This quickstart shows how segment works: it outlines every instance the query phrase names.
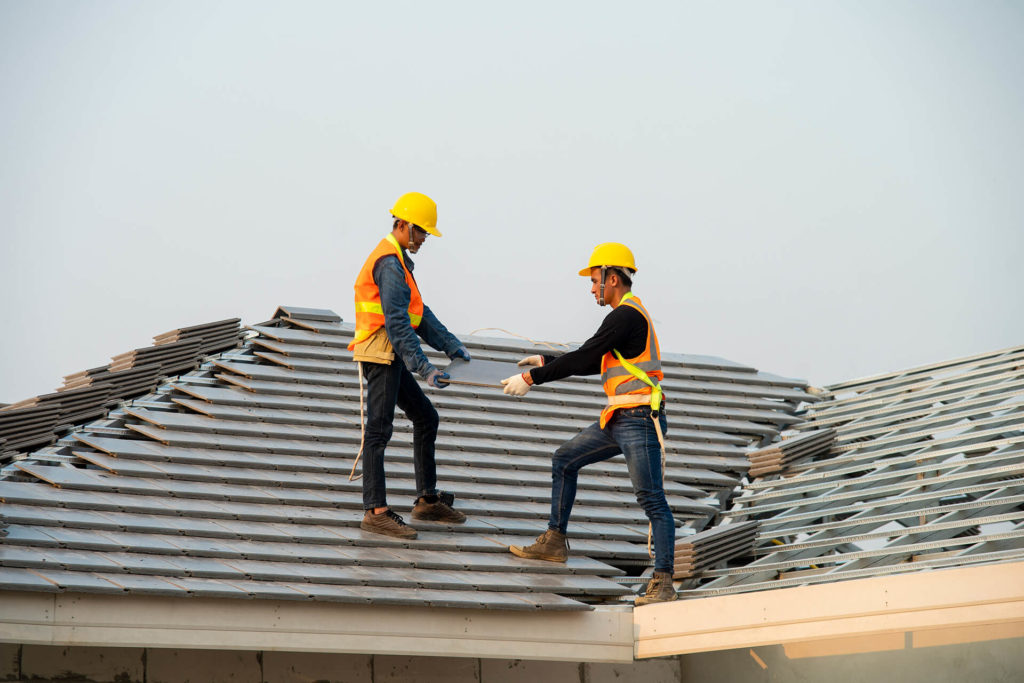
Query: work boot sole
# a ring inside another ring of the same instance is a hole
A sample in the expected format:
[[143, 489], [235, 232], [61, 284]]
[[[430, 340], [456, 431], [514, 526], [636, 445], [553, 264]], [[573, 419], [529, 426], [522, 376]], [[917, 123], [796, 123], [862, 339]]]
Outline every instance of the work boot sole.
[[418, 535], [415, 529], [409, 527], [405, 527], [406, 531], [386, 529], [368, 524], [364, 521], [360, 525], [361, 529], [368, 532], [391, 537], [409, 540], [416, 539]]
[[524, 547], [512, 545], [508, 547], [512, 554], [525, 559], [534, 559], [562, 563], [567, 562], [567, 555], [552, 555], [530, 552]]

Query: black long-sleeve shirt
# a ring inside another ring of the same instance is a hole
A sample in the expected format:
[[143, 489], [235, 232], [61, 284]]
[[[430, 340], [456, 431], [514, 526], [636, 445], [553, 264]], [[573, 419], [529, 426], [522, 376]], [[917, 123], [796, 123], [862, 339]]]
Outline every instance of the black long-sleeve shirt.
[[601, 373], [601, 360], [604, 355], [616, 348], [625, 358], [633, 358], [639, 355], [645, 350], [648, 331], [648, 324], [645, 316], [631, 305], [620, 305], [609, 313], [593, 336], [579, 348], [558, 357], [545, 355], [545, 364], [541, 367], [534, 367], [529, 371], [534, 384], [538, 385], [574, 375], [591, 375]]

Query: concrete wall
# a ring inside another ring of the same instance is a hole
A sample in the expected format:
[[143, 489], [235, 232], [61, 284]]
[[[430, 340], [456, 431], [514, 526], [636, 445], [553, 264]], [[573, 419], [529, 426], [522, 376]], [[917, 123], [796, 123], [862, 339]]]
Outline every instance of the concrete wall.
[[1024, 639], [1018, 638], [965, 644], [830, 656], [790, 658], [783, 647], [773, 646], [638, 661], [630, 664], [613, 664], [405, 656], [320, 654], [312, 653], [76, 647], [0, 644], [0, 681], [83, 683], [91, 682], [130, 683], [390, 683], [413, 681], [417, 683], [678, 683], [781, 683], [819, 680], [872, 683], [897, 679], [904, 683], [944, 681], [978, 681], [1016, 683], [1024, 679]]

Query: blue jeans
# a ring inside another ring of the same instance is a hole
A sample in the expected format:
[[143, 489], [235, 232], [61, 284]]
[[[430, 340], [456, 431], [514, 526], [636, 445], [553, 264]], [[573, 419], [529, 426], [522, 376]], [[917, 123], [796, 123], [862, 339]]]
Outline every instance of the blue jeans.
[[[674, 568], [674, 547], [675, 527], [673, 517], [664, 493], [661, 460], [661, 452], [649, 405], [617, 410], [602, 430], [597, 423], [592, 424], [555, 451], [552, 467], [552, 505], [549, 528], [566, 533], [571, 511], [576, 495], [579, 470], [586, 465], [606, 460], [620, 453], [624, 454], [636, 498], [652, 525], [652, 537], [655, 554], [655, 571], [672, 572]], [[659, 419], [663, 432], [667, 433], [666, 415], [662, 409]]]
[[397, 358], [389, 365], [363, 362], [361, 366], [367, 389], [366, 419], [362, 471], [364, 509], [387, 506], [384, 464], [384, 451], [393, 433], [393, 423], [396, 404], [413, 423], [413, 459], [417, 491], [419, 496], [436, 494], [435, 444], [439, 420], [437, 411], [401, 360]]

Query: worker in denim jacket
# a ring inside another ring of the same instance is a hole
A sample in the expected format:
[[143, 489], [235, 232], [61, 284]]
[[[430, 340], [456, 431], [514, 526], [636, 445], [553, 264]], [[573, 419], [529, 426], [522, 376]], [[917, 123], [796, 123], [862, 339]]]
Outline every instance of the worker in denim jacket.
[[428, 235], [442, 236], [436, 227], [436, 203], [421, 193], [408, 193], [399, 198], [392, 209], [393, 227], [367, 258], [355, 282], [356, 332], [350, 346], [367, 386], [367, 403], [363, 450], [363, 500], [365, 513], [361, 525], [362, 530], [408, 539], [415, 538], [418, 533], [387, 505], [384, 465], [384, 452], [392, 435], [395, 407], [401, 408], [413, 423], [413, 461], [418, 495], [412, 513], [413, 519], [446, 523], [463, 523], [467, 517], [440, 499], [436, 485], [435, 443], [439, 421], [437, 412], [413, 376], [414, 371], [432, 388], [446, 388], [448, 376], [430, 363], [422, 349], [420, 339], [452, 358], [470, 359], [470, 355], [459, 339], [449, 332], [422, 300], [413, 272], [415, 266], [408, 254], [418, 252]]

